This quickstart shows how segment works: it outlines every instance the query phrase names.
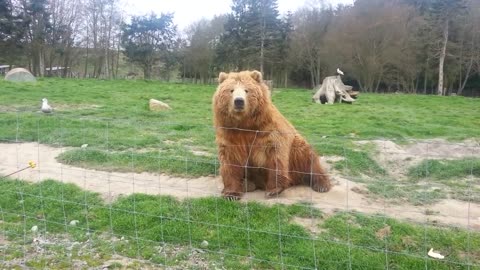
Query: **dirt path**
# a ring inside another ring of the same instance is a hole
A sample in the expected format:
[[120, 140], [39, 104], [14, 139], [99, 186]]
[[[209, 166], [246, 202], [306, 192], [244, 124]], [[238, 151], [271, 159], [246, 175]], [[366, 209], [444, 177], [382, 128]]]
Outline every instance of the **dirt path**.
[[[194, 198], [210, 196], [219, 196], [223, 186], [219, 177], [203, 177], [191, 179], [172, 177], [163, 174], [106, 172], [79, 168], [65, 165], [58, 162], [54, 159], [66, 149], [64, 148], [54, 148], [34, 143], [22, 143], [20, 144], [0, 144], [0, 175], [4, 175], [26, 166], [30, 160], [37, 162], [38, 168], [31, 170], [27, 170], [16, 175], [20, 179], [36, 182], [46, 179], [52, 179], [67, 183], [73, 183], [85, 189], [100, 193], [108, 201], [114, 200], [117, 196], [138, 193], [170, 195], [180, 198]], [[390, 204], [382, 200], [374, 200], [365, 196], [361, 191], [366, 189], [360, 184], [355, 183], [336, 175], [333, 175], [336, 184], [330, 192], [323, 194], [317, 193], [306, 187], [297, 187], [286, 190], [279, 198], [265, 200], [263, 191], [258, 191], [247, 194], [244, 200], [261, 202], [270, 204], [275, 203], [283, 203], [288, 204], [300, 202], [309, 202], [328, 214], [340, 210], [352, 210], [370, 214], [379, 213], [395, 218], [423, 223], [428, 222], [435, 222], [480, 230], [480, 205], [453, 200], [444, 200], [428, 207], [396, 204]]]

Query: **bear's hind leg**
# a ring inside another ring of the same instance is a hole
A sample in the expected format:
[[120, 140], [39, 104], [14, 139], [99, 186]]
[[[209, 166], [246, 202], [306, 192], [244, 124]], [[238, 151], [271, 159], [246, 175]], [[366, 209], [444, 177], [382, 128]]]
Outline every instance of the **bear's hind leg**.
[[309, 186], [314, 190], [318, 192], [326, 192], [330, 190], [331, 186], [329, 177], [321, 165], [318, 156], [311, 147], [302, 140], [298, 138], [296, 138], [293, 145], [291, 155], [291, 173], [294, 184], [303, 184]]
[[266, 179], [266, 186], [265, 188], [267, 193], [266, 194], [267, 197], [273, 197], [277, 196], [283, 192], [290, 185], [291, 181], [289, 176], [288, 167], [283, 164], [280, 160], [274, 159], [269, 167], [268, 175]]
[[331, 183], [328, 175], [324, 170], [321, 165], [317, 157], [312, 164], [312, 167], [311, 172], [306, 173], [304, 176], [304, 182], [314, 190], [318, 192], [328, 192], [331, 188]]

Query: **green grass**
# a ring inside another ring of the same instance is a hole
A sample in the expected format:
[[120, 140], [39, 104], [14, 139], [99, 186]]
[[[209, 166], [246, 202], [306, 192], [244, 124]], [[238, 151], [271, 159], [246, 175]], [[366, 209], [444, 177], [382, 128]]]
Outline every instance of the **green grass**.
[[450, 193], [452, 198], [467, 201], [476, 202], [480, 202], [480, 159], [468, 158], [467, 159], [455, 160], [425, 160], [416, 166], [409, 169], [408, 175], [413, 182], [422, 182], [441, 186], [444, 191], [446, 190]]
[[404, 180], [393, 179], [392, 177], [379, 177], [366, 183], [368, 190], [376, 196], [392, 200], [401, 201], [406, 201], [415, 205], [425, 205], [435, 203], [442, 199], [450, 198], [470, 202], [480, 203], [480, 159], [470, 158], [455, 160], [425, 160], [413, 167], [409, 168], [407, 173], [408, 179]]
[[429, 188], [424, 185], [400, 182], [390, 179], [380, 179], [367, 183], [367, 189], [376, 196], [387, 199], [387, 200], [396, 201], [400, 203], [405, 201], [414, 205], [428, 205], [439, 201], [439, 200], [447, 198], [448, 193], [446, 190], [439, 187], [433, 188]]
[[120, 172], [160, 172], [167, 173], [171, 175], [194, 176], [198, 176], [211, 175], [215, 174], [218, 167], [218, 163], [215, 159], [211, 158], [193, 156], [191, 157], [186, 153], [182, 156], [180, 152], [173, 152], [169, 155], [164, 152], [169, 150], [159, 152], [155, 152], [137, 153], [133, 151], [117, 152], [108, 152], [97, 149], [82, 149], [80, 150], [73, 150], [62, 153], [56, 158], [62, 163], [79, 167], [90, 168], [101, 170], [110, 170]]
[[[216, 154], [212, 122], [211, 99], [216, 86], [177, 84], [148, 81], [125, 81], [41, 79], [36, 84], [17, 84], [0, 81], [0, 140], [36, 141], [47, 144], [77, 147], [86, 143], [93, 149], [85, 152], [74, 150], [66, 153], [59, 159], [69, 164], [87, 167], [107, 167], [115, 170], [156, 171], [195, 176], [211, 174], [215, 170]], [[383, 174], [383, 170], [373, 161], [367, 149], [359, 151], [352, 141], [362, 139], [384, 138], [398, 140], [406, 138], [445, 138], [451, 140], [460, 140], [473, 137], [478, 138], [478, 127], [480, 123], [478, 100], [459, 97], [448, 97], [401, 95], [384, 95], [362, 94], [354, 105], [338, 104], [331, 106], [322, 106], [311, 102], [311, 91], [299, 90], [282, 90], [274, 92], [273, 99], [278, 108], [321, 154], [343, 156], [347, 159], [334, 166], [346, 174], [357, 175], [361, 173], [373, 176]], [[168, 103], [174, 110], [161, 112], [149, 112], [147, 103], [151, 97]], [[46, 96], [57, 111], [50, 116], [38, 114], [40, 99]], [[181, 160], [190, 160], [202, 164], [188, 172]], [[203, 151], [207, 156], [196, 156], [194, 151]], [[161, 160], [169, 160], [165, 165]], [[126, 167], [129, 159], [133, 161]]]
[[414, 179], [431, 178], [437, 180], [449, 180], [453, 178], [461, 178], [469, 176], [476, 177], [480, 177], [480, 159], [476, 159], [468, 158], [470, 159], [454, 160], [425, 160], [415, 167], [409, 169], [409, 176]]
[[[192, 199], [177, 202], [175, 198], [137, 194], [121, 198], [111, 204], [102, 203], [98, 194], [84, 191], [75, 186], [49, 181], [33, 184], [3, 179], [0, 183], [2, 194], [0, 198], [1, 221], [0, 225], [10, 244], [11, 249], [3, 251], [6, 258], [23, 258], [23, 246], [29, 251], [34, 234], [29, 229], [36, 224], [43, 236], [67, 235], [78, 243], [69, 251], [60, 236], [57, 245], [47, 247], [50, 251], [28, 261], [27, 265], [36, 268], [43, 268], [53, 262], [70, 268], [71, 260], [63, 257], [66, 252], [71, 252], [73, 257], [85, 261], [92, 267], [98, 267], [114, 253], [132, 258], [149, 260], [154, 263], [170, 266], [180, 266], [190, 259], [192, 250], [203, 250], [199, 256], [219, 267], [230, 269], [282, 269], [282, 263], [289, 268], [296, 267], [330, 269], [385, 269], [386, 265], [392, 269], [480, 269], [480, 233], [466, 230], [411, 224], [384, 217], [342, 212], [327, 217], [307, 204], [266, 206], [258, 203], [238, 203], [216, 198]], [[312, 218], [324, 220], [320, 226], [323, 232], [314, 235], [293, 221], [295, 217]], [[442, 261], [428, 258], [425, 253], [432, 247], [448, 256]], [[80, 220], [77, 226], [68, 225], [71, 219]], [[388, 232], [379, 236], [379, 231], [390, 226]], [[205, 239], [209, 247], [200, 247]], [[176, 252], [172, 253], [173, 249], [167, 247], [176, 247]]]

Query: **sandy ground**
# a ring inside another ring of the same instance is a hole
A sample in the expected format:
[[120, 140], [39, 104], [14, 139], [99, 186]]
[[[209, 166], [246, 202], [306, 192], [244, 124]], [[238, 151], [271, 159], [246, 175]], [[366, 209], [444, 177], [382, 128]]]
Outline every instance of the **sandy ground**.
[[[6, 175], [20, 168], [24, 168], [30, 160], [34, 161], [38, 164], [37, 168], [27, 170], [16, 175], [17, 178], [33, 182], [37, 182], [46, 179], [52, 179], [67, 183], [73, 183], [85, 189], [99, 193], [108, 201], [114, 200], [120, 195], [139, 193], [166, 195], [171, 195], [180, 199], [187, 198], [196, 198], [210, 196], [219, 196], [223, 186], [220, 177], [202, 177], [193, 179], [179, 178], [161, 174], [139, 173], [126, 173], [108, 172], [85, 169], [69, 166], [57, 162], [55, 158], [68, 149], [62, 148], [55, 148], [35, 143], [0, 144], [0, 175]], [[283, 192], [278, 198], [266, 199], [263, 191], [256, 191], [245, 195], [244, 201], [257, 201], [268, 204], [279, 203], [289, 204], [301, 202], [309, 202], [328, 214], [341, 210], [356, 211], [371, 214], [377, 213], [400, 219], [424, 223], [440, 224], [480, 230], [480, 205], [472, 203], [450, 200], [443, 200], [433, 205], [423, 206], [416, 206], [405, 204], [391, 204], [383, 200], [369, 198], [360, 191], [365, 190], [363, 185], [343, 178], [338, 175], [334, 174], [332, 176], [336, 184], [329, 193], [317, 193], [306, 187], [294, 187]], [[412, 155], [419, 156], [419, 152], [413, 152]], [[391, 146], [400, 151], [400, 146]], [[395, 153], [392, 157], [398, 157]]]
[[399, 145], [392, 141], [387, 140], [357, 141], [359, 145], [372, 143], [376, 146], [377, 154], [374, 158], [382, 167], [387, 168], [389, 173], [393, 176], [401, 179], [405, 179], [409, 168], [418, 164], [425, 159], [436, 160], [449, 160], [476, 157], [480, 157], [480, 142], [469, 140], [462, 142], [450, 142], [440, 139], [433, 139], [435, 140], [413, 141], [406, 146]]

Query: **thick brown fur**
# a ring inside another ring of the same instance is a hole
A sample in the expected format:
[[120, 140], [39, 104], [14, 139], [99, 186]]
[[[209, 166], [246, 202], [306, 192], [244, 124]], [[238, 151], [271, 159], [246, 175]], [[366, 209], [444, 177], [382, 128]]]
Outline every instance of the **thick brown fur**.
[[[219, 73], [219, 85], [213, 99], [214, 124], [216, 129], [216, 140], [221, 165], [220, 170], [224, 185], [223, 196], [228, 199], [240, 199], [244, 192], [253, 190], [257, 188], [264, 189], [269, 197], [278, 195], [287, 188], [296, 185], [304, 184], [319, 192], [327, 192], [331, 187], [330, 180], [321, 165], [317, 155], [313, 149], [291, 124], [277, 109], [271, 101], [269, 88], [263, 81], [261, 72], [256, 71], [241, 71], [243, 72]], [[237, 110], [233, 97], [233, 91], [245, 95], [244, 109]]]

